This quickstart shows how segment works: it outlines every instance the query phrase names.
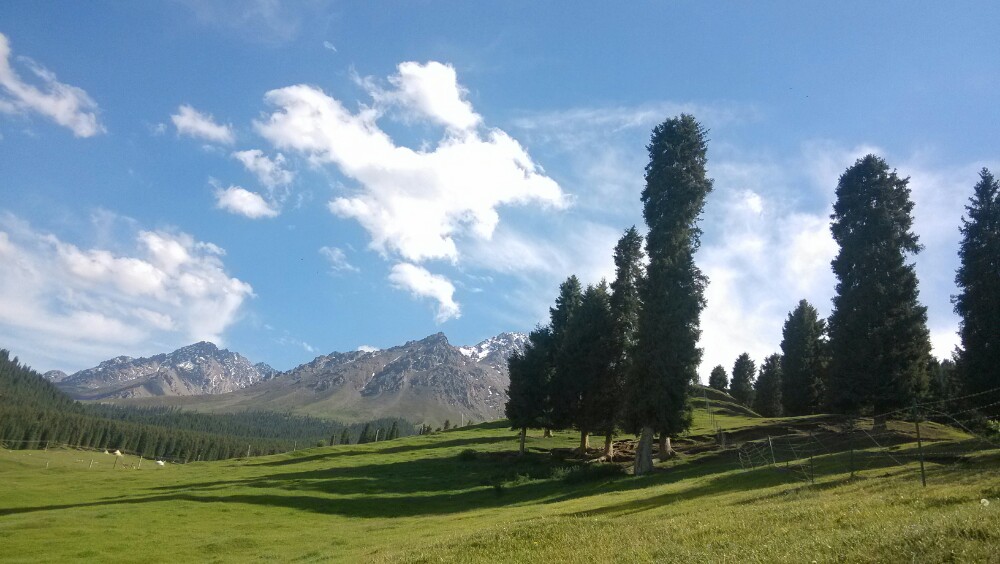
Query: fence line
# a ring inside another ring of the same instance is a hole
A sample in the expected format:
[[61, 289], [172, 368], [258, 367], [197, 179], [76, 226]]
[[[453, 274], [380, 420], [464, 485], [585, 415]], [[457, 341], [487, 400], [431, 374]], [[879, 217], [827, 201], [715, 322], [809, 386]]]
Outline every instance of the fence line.
[[[850, 472], [852, 478], [857, 471], [891, 466], [904, 467], [909, 463], [919, 461], [920, 480], [926, 485], [925, 461], [941, 464], [963, 462], [978, 453], [1000, 448], [1000, 436], [991, 438], [989, 430], [982, 430], [978, 423], [999, 417], [995, 414], [1000, 410], [1000, 402], [984, 396], [1000, 391], [997, 387], [983, 392], [921, 404], [880, 414], [874, 417], [881, 419], [896, 414], [906, 414], [896, 418], [892, 429], [865, 429], [858, 425], [858, 419], [845, 417], [835, 426], [808, 432], [793, 429], [787, 434], [746, 441], [736, 447], [738, 464], [747, 471], [768, 467], [787, 472], [806, 482], [813, 482], [817, 474], [836, 474]], [[933, 431], [929, 437], [924, 435], [930, 428], [922, 429], [920, 423], [928, 420], [952, 426], [965, 432], [967, 439], [947, 438]], [[949, 402], [956, 402], [977, 397], [986, 402], [974, 407], [967, 402], [956, 406], [956, 411], [950, 413], [938, 408]], [[913, 430], [900, 429], [899, 422], [912, 423]]]

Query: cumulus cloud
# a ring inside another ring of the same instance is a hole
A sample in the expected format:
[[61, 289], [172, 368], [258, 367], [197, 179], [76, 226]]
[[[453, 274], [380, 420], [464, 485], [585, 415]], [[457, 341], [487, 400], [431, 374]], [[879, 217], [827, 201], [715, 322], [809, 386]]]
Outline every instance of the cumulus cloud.
[[227, 211], [253, 219], [275, 217], [280, 213], [260, 195], [238, 186], [231, 186], [225, 189], [217, 188], [215, 192], [216, 206]]
[[[378, 125], [379, 111], [369, 107], [352, 114], [341, 102], [310, 86], [298, 85], [267, 92], [266, 100], [280, 109], [255, 125], [261, 134], [279, 148], [305, 153], [315, 164], [330, 163], [360, 185], [356, 194], [332, 199], [327, 206], [338, 217], [355, 219], [371, 234], [371, 247], [386, 255], [396, 253], [409, 262], [419, 262], [430, 259], [445, 259], [455, 262], [459, 257], [455, 238], [466, 236], [488, 240], [499, 222], [498, 207], [508, 205], [535, 205], [562, 208], [568, 203], [558, 184], [542, 173], [518, 142], [501, 130], [469, 131], [461, 136], [446, 134], [433, 149], [419, 151], [397, 145]], [[461, 123], [454, 115], [418, 104], [412, 96], [396, 91], [407, 107], [425, 114], [437, 116], [442, 123]]]
[[200, 339], [221, 343], [225, 329], [235, 322], [242, 303], [254, 294], [250, 285], [225, 273], [222, 248], [199, 241], [184, 233], [138, 230], [128, 252], [96, 248], [83, 248], [36, 229], [11, 214], [0, 216], [0, 259], [6, 267], [0, 271], [0, 339], [33, 357], [34, 361], [73, 363], [59, 368], [81, 368], [123, 351], [152, 352], [149, 348], [175, 346]]
[[260, 149], [233, 152], [232, 156], [241, 162], [247, 170], [255, 175], [260, 183], [270, 190], [290, 184], [294, 178], [294, 173], [285, 168], [286, 162], [285, 156], [279, 153], [273, 159], [264, 154]]
[[11, 65], [11, 48], [9, 39], [0, 32], [0, 113], [24, 113], [33, 112], [44, 116], [69, 129], [78, 137], [90, 137], [106, 131], [97, 116], [98, 107], [95, 101], [81, 88], [59, 82], [55, 74], [26, 57], [18, 58], [38, 80], [41, 85], [37, 86], [25, 82]]
[[349, 262], [344, 251], [336, 247], [324, 246], [319, 249], [319, 253], [328, 261], [332, 272], [357, 272], [360, 270]]
[[454, 285], [445, 277], [433, 274], [421, 267], [408, 263], [400, 263], [393, 266], [388, 279], [395, 287], [408, 291], [415, 297], [433, 299], [438, 303], [435, 320], [439, 323], [461, 316], [460, 305], [454, 301]]
[[179, 106], [177, 114], [171, 115], [171, 119], [176, 128], [179, 135], [184, 135], [216, 143], [229, 145], [235, 142], [235, 137], [230, 125], [216, 123], [212, 115], [202, 113], [187, 104]]
[[372, 96], [379, 104], [401, 108], [407, 116], [416, 119], [424, 119], [457, 131], [466, 131], [481, 125], [482, 117], [474, 111], [471, 103], [465, 99], [468, 91], [458, 84], [456, 70], [450, 65], [432, 61], [424, 65], [414, 62], [405, 62], [398, 65], [398, 73], [388, 78], [394, 89], [386, 90], [379, 88], [372, 80], [363, 81]]

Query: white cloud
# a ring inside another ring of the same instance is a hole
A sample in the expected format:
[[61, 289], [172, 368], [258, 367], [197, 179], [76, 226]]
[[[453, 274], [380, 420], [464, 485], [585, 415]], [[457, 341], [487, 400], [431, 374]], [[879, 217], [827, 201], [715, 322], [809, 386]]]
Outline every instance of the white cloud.
[[187, 104], [179, 106], [177, 114], [171, 115], [171, 119], [177, 130], [178, 134], [206, 140], [211, 142], [230, 145], [235, 142], [235, 138], [231, 126], [227, 124], [217, 124], [212, 115], [202, 113]]
[[[363, 107], [357, 114], [347, 110], [342, 103], [311, 86], [299, 85], [270, 91], [265, 99], [280, 109], [256, 125], [258, 131], [278, 148], [303, 152], [314, 164], [330, 163], [336, 165], [341, 173], [361, 184], [355, 195], [334, 198], [329, 204], [330, 211], [339, 217], [356, 219], [371, 235], [371, 247], [386, 255], [397, 252], [406, 261], [419, 262], [430, 259], [459, 260], [456, 239], [465, 236], [489, 240], [500, 219], [498, 207], [508, 205], [534, 205], [561, 208], [568, 204], [557, 182], [545, 176], [518, 142], [501, 130], [467, 131], [460, 135], [446, 134], [433, 149], [417, 151], [397, 145], [378, 125], [379, 111]], [[435, 106], [417, 96], [396, 91], [399, 104], [448, 124], [466, 123], [451, 105]], [[444, 87], [446, 101], [454, 101], [451, 91]], [[438, 91], [426, 87], [420, 95]]]
[[345, 271], [352, 272], [359, 272], [359, 269], [350, 263], [347, 258], [345, 253], [340, 249], [336, 247], [324, 246], [319, 249], [319, 253], [329, 262], [331, 271], [336, 272], [341, 272]]
[[432, 274], [424, 268], [408, 263], [400, 263], [393, 266], [389, 276], [390, 282], [397, 288], [409, 291], [414, 297], [423, 298], [430, 298], [437, 301], [438, 305], [435, 318], [438, 323], [460, 317], [461, 313], [460, 307], [454, 300], [454, 285], [445, 277]]
[[324, 42], [323, 40], [323, 47], [328, 50], [332, 51], [336, 53], [338, 51], [337, 50], [334, 44], [333, 44], [329, 41], [325, 40]]
[[131, 250], [126, 253], [97, 248], [83, 249], [54, 235], [40, 232], [11, 214], [0, 216], [0, 258], [6, 267], [0, 271], [0, 340], [33, 358], [33, 362], [70, 363], [59, 368], [82, 368], [122, 352], [153, 353], [155, 349], [203, 339], [221, 343], [224, 331], [235, 322], [242, 303], [254, 294], [250, 285], [226, 274], [218, 246], [197, 241], [187, 234], [162, 231], [137, 231]]
[[253, 219], [275, 217], [280, 213], [260, 195], [238, 186], [231, 186], [225, 189], [216, 189], [215, 194], [217, 207], [224, 210]]
[[81, 88], [59, 82], [55, 74], [25, 57], [19, 58], [41, 83], [39, 87], [26, 83], [11, 66], [11, 48], [8, 38], [0, 32], [0, 86], [7, 97], [0, 96], [0, 112], [9, 113], [34, 112], [44, 116], [69, 129], [78, 137], [90, 137], [106, 131], [97, 116], [98, 108], [96, 102]]
[[372, 80], [363, 81], [378, 104], [401, 107], [408, 116], [417, 119], [425, 119], [453, 130], [461, 132], [476, 128], [482, 121], [482, 117], [474, 111], [472, 105], [465, 98], [467, 91], [458, 84], [456, 71], [452, 65], [431, 61], [424, 65], [414, 62], [405, 62], [398, 65], [398, 74], [391, 76], [388, 80], [395, 88], [391, 90], [384, 90], [375, 86]]
[[231, 155], [241, 162], [247, 170], [254, 174], [262, 185], [273, 191], [277, 187], [288, 185], [294, 180], [294, 173], [285, 168], [286, 160], [283, 154], [277, 154], [273, 159], [264, 154], [260, 149], [247, 150], [235, 152]]

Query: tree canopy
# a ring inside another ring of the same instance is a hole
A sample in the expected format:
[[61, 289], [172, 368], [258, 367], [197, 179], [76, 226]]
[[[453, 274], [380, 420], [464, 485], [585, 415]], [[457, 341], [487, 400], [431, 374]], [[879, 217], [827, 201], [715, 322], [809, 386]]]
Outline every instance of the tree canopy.
[[961, 317], [960, 328], [961, 348], [958, 352], [958, 369], [968, 393], [978, 393], [1000, 386], [1000, 183], [985, 167], [980, 173], [980, 180], [975, 186], [960, 228], [962, 239], [959, 251], [960, 263], [955, 280], [960, 292], [953, 298], [955, 312]]
[[[645, 170], [646, 185], [642, 192], [643, 214], [649, 230], [646, 241], [646, 253], [649, 258], [645, 279], [640, 288], [642, 307], [639, 314], [636, 344], [636, 361], [627, 387], [629, 428], [648, 436], [655, 431], [667, 436], [682, 432], [690, 426], [691, 416], [687, 400], [688, 385], [695, 377], [702, 355], [698, 342], [700, 335], [700, 314], [705, 305], [704, 292], [708, 280], [694, 263], [694, 254], [699, 245], [701, 232], [697, 225], [707, 196], [712, 191], [712, 180], [707, 177], [707, 131], [689, 114], [667, 120], [654, 128], [648, 148], [650, 160]], [[650, 441], [646, 440], [637, 454], [636, 470], [641, 473], [651, 467]]]
[[907, 179], [901, 178], [878, 156], [866, 155], [845, 171], [838, 183], [831, 227], [833, 236], [840, 248], [832, 264], [837, 283], [829, 325], [831, 359], [829, 396], [833, 410], [844, 413], [872, 412], [878, 415], [907, 405], [925, 389], [930, 348], [926, 309], [918, 301], [917, 279], [914, 266], [906, 259], [922, 250], [912, 229], [912, 203]]
[[737, 357], [733, 367], [729, 393], [738, 402], [749, 407], [753, 402], [753, 380], [756, 370], [756, 364], [750, 357], [748, 353], [744, 352]]
[[801, 415], [819, 413], [822, 409], [825, 398], [824, 379], [828, 364], [828, 347], [825, 339], [826, 323], [819, 316], [818, 311], [804, 298], [788, 316], [782, 330], [782, 379], [781, 394], [783, 410], [786, 415]]

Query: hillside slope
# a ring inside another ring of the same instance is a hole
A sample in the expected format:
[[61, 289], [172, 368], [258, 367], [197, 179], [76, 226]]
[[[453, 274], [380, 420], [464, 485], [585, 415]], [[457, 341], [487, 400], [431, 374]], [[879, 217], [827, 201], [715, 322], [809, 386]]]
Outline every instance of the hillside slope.
[[[902, 465], [889, 465], [880, 457], [852, 478], [842, 468], [847, 453], [817, 455], [815, 485], [778, 465], [744, 469], [736, 459], [735, 450], [699, 449], [713, 432], [700, 424], [677, 446], [682, 455], [640, 479], [622, 475], [609, 465], [586, 464], [564, 456], [576, 442], [575, 432], [558, 432], [550, 439], [531, 432], [528, 456], [516, 458], [516, 433], [496, 423], [374, 444], [317, 448], [250, 460], [158, 466], [145, 463], [136, 471], [138, 460], [126, 457], [113, 471], [111, 458], [77, 451], [0, 452], [0, 480], [9, 487], [0, 498], [0, 526], [6, 562], [119, 560], [123, 544], [134, 554], [195, 561], [244, 562], [249, 560], [371, 562], [773, 562], [994, 561], [1000, 537], [1000, 451], [970, 452], [962, 463], [928, 460], [928, 488], [920, 488], [918, 463], [904, 456], [916, 450], [909, 437], [893, 448]], [[950, 451], [965, 449], [966, 436], [929, 422], [924, 449]], [[768, 420], [745, 417], [741, 429], [802, 429], [802, 418]], [[696, 422], [708, 416], [698, 411]]]

